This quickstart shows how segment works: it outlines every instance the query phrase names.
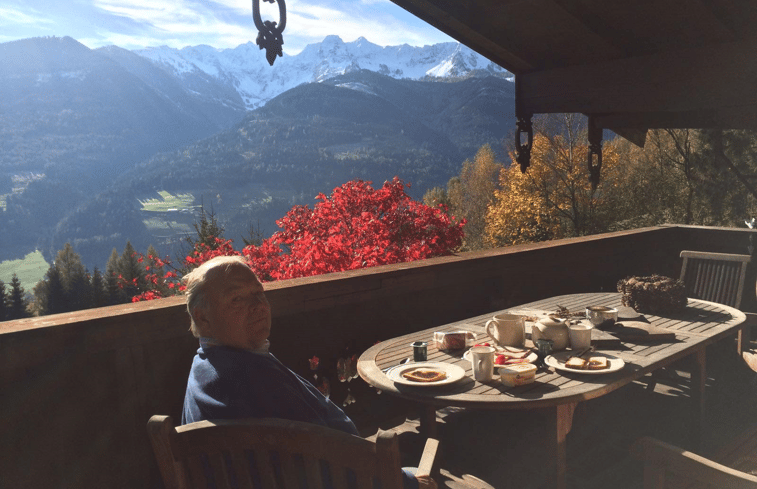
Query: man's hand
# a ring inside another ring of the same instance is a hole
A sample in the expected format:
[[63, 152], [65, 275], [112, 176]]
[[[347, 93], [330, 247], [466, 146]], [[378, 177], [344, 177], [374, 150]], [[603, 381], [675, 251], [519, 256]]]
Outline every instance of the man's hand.
[[415, 476], [419, 483], [419, 489], [437, 489], [437, 485], [435, 481], [428, 475]]

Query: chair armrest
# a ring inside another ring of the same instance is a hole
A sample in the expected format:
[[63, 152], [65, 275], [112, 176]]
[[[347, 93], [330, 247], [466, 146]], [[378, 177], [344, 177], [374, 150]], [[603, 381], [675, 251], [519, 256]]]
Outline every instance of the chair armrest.
[[433, 478], [434, 470], [439, 443], [439, 441], [433, 438], [428, 438], [425, 445], [416, 473], [417, 476], [431, 475]]
[[643, 437], [635, 442], [631, 449], [631, 454], [635, 457], [644, 461], [644, 489], [662, 489], [665, 485], [665, 479], [698, 481], [716, 487], [727, 487], [731, 489], [757, 489], [757, 477], [735, 470], [693, 453], [650, 437]]

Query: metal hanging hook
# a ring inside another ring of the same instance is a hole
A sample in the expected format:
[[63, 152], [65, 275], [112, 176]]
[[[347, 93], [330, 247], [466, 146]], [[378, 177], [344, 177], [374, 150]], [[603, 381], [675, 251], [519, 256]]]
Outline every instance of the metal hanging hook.
[[272, 67], [277, 56], [283, 57], [283, 39], [282, 34], [286, 25], [286, 9], [285, 0], [262, 0], [271, 3], [277, 2], [279, 9], [279, 22], [265, 21], [261, 21], [259, 0], [252, 0], [252, 14], [254, 23], [259, 32], [256, 42], [260, 49], [266, 49], [266, 59]]

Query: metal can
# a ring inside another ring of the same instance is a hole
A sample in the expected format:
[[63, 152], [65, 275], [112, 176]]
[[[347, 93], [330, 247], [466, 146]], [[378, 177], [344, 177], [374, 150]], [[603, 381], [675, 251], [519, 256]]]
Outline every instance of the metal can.
[[410, 344], [413, 348], [413, 358], [415, 362], [422, 362], [427, 360], [427, 343], [422, 341], [417, 341]]

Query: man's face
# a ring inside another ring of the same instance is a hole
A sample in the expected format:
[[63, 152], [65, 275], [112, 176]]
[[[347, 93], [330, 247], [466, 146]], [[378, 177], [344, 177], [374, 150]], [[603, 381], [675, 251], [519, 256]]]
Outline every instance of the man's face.
[[228, 271], [218, 270], [206, 285], [206, 295], [209, 305], [207, 309], [197, 309], [197, 319], [204, 325], [203, 330], [209, 331], [214, 339], [224, 345], [242, 349], [254, 349], [263, 346], [270, 333], [271, 321], [270, 306], [265, 296], [263, 286], [248, 267], [241, 265], [231, 267]]

